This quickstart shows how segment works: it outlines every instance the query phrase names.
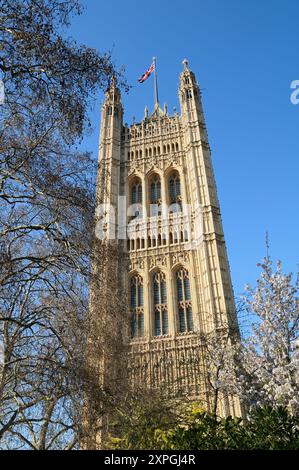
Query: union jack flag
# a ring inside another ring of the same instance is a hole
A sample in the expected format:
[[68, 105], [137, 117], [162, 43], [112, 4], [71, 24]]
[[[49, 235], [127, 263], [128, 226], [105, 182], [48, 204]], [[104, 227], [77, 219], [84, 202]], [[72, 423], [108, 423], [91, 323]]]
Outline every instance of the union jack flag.
[[153, 62], [147, 71], [139, 78], [138, 77], [138, 82], [141, 83], [143, 83], [151, 74], [154, 70], [155, 66], [154, 62]]

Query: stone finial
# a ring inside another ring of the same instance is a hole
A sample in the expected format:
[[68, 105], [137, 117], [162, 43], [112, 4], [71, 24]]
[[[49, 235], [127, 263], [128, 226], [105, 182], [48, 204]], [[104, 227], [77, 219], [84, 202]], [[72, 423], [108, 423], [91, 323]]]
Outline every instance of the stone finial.
[[184, 70], [188, 70], [189, 63], [187, 59], [185, 59], [183, 60]]
[[167, 103], [164, 103], [164, 114], [167, 115], [168, 110]]
[[114, 73], [111, 78], [111, 80], [110, 87], [112, 88], [116, 87], [116, 78]]
[[146, 105], [145, 110], [145, 118], [148, 118], [148, 108]]

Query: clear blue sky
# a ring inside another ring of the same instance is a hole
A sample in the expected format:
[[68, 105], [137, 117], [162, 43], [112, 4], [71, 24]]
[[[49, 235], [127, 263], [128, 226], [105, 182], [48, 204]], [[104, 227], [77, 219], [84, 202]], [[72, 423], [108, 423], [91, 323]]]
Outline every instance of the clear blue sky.
[[[179, 75], [183, 58], [187, 57], [202, 89], [205, 114], [207, 123], [235, 294], [241, 293], [246, 283], [254, 284], [259, 272], [255, 264], [265, 255], [265, 232], [270, 231], [270, 253], [274, 259], [281, 258], [286, 271], [296, 271], [298, 267], [299, 216], [299, 105], [295, 106], [290, 103], [290, 83], [299, 78], [299, 0], [241, 0], [137, 1], [113, 1], [85, 0], [86, 11], [74, 21], [70, 33], [79, 41], [102, 51], [112, 49], [117, 65], [125, 65], [127, 79], [133, 87], [129, 95], [124, 95], [125, 119], [130, 125], [133, 115], [138, 120], [142, 119], [146, 103], [151, 110], [153, 103], [153, 86], [152, 77], [142, 85], [138, 85], [136, 80], [150, 64], [153, 55], [157, 56], [160, 102], [167, 101], [170, 112], [175, 105], [179, 109], [177, 93]], [[83, 143], [88, 149], [97, 152], [100, 120], [100, 103], [103, 97], [100, 93], [92, 116], [94, 133]]]

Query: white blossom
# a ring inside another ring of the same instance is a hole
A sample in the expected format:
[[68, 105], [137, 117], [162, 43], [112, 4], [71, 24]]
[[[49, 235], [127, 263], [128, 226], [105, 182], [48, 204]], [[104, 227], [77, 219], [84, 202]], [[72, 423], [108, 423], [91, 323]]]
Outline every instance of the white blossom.
[[275, 271], [272, 266], [272, 262], [268, 256], [260, 265], [261, 269], [261, 275], [255, 288], [247, 287], [245, 302], [248, 315], [250, 319], [250, 328], [246, 330], [246, 336], [240, 341], [234, 341], [228, 327], [224, 327], [222, 336], [214, 333], [206, 337], [206, 348], [208, 356], [208, 377], [210, 389], [214, 391], [217, 397], [221, 394], [231, 394], [239, 396], [240, 400], [250, 406], [256, 405], [285, 406], [293, 413], [299, 413], [299, 299], [298, 295], [299, 280], [293, 283], [291, 274], [283, 274], [281, 262], [278, 262]]

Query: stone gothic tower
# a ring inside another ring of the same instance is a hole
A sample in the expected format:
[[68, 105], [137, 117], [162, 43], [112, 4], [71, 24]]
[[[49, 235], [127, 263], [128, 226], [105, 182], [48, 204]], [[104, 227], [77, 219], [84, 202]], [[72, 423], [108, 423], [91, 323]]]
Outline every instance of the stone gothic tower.
[[[200, 339], [202, 333], [216, 332], [224, 329], [238, 331], [233, 293], [208, 139], [202, 106], [200, 90], [194, 74], [189, 68], [188, 61], [184, 60], [184, 67], [180, 77], [179, 94], [181, 113], [168, 114], [166, 105], [162, 110], [157, 102], [151, 115], [146, 108], [143, 121], [129, 126], [123, 123], [123, 111], [120, 93], [114, 80], [107, 92], [102, 112], [97, 193], [97, 203], [106, 205], [100, 211], [98, 236], [119, 245], [119, 279], [128, 294], [126, 339], [128, 344], [128, 371], [129, 381], [132, 386], [142, 383], [150, 388], [165, 387], [175, 396], [182, 394], [201, 398], [209, 409], [210, 403], [205, 357]], [[236, 415], [240, 413], [239, 404], [233, 399], [227, 398], [222, 401], [220, 413]]]

